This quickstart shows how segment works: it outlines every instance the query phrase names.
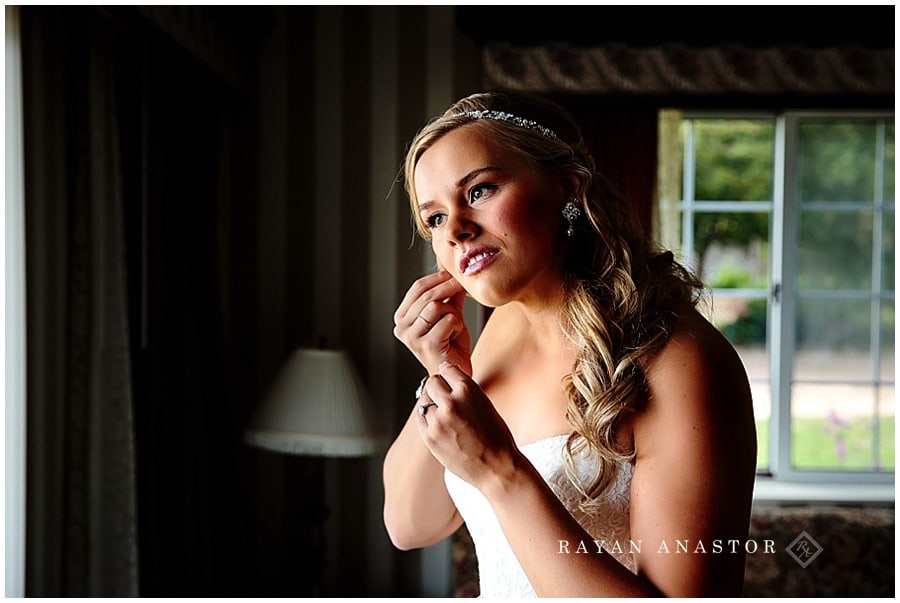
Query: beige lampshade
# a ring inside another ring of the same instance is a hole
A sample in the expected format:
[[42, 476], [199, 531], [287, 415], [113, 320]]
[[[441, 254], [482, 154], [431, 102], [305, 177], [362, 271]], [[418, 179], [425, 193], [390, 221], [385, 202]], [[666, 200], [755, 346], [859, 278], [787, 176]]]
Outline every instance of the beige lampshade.
[[386, 440], [378, 427], [371, 399], [352, 361], [344, 350], [307, 349], [302, 348], [295, 351], [280, 373], [245, 434], [245, 441], [254, 446], [282, 453], [318, 456], [365, 456], [378, 453], [385, 448]]

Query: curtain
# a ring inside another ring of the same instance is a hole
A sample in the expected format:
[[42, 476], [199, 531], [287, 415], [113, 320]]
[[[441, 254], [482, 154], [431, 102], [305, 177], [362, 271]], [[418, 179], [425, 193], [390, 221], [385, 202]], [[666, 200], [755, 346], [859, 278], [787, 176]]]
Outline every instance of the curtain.
[[25, 109], [28, 338], [28, 545], [26, 596], [134, 596], [138, 595], [135, 458], [122, 176], [117, 103], [116, 40], [95, 13], [56, 7], [55, 9], [23, 8], [23, 66]]

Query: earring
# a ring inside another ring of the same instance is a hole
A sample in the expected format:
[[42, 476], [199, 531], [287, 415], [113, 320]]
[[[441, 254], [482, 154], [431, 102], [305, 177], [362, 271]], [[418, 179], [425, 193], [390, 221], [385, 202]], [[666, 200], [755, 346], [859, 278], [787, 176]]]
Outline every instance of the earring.
[[567, 232], [567, 236], [572, 237], [574, 233], [574, 224], [581, 214], [581, 210], [577, 205], [581, 203], [577, 198], [573, 198], [564, 205], [562, 212], [563, 217], [567, 220], [568, 224]]

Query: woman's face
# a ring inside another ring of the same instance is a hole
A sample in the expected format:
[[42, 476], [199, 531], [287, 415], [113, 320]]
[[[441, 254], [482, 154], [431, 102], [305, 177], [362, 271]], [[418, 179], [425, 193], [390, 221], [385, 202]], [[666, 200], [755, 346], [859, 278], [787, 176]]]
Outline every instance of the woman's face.
[[447, 133], [422, 154], [415, 168], [414, 183], [420, 216], [432, 233], [432, 245], [439, 264], [456, 278], [472, 297], [484, 305], [494, 307], [515, 301], [540, 304], [554, 302], [561, 293], [563, 260], [567, 244], [562, 224], [561, 209], [571, 194], [560, 177], [554, 178], [517, 155], [500, 148], [483, 135], [479, 128], [465, 125]]

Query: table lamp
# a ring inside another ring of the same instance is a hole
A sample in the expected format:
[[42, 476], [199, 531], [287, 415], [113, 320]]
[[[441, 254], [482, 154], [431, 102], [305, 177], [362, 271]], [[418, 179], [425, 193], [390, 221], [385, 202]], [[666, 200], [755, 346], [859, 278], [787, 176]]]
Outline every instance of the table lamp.
[[251, 445], [273, 451], [290, 454], [331, 457], [371, 456], [385, 449], [386, 440], [377, 425], [371, 399], [354, 365], [344, 350], [300, 348], [296, 350], [277, 376], [275, 382], [245, 433], [245, 441]]
[[[244, 439], [249, 445], [278, 453], [311, 457], [363, 457], [377, 454], [386, 448], [387, 440], [378, 427], [373, 404], [359, 374], [346, 352], [342, 350], [300, 348], [295, 351], [281, 370], [245, 432]], [[326, 565], [324, 523], [330, 513], [322, 498], [323, 471], [321, 464], [311, 460], [304, 464], [308, 472], [300, 479], [304, 482], [301, 498], [307, 502], [301, 507], [294, 507], [282, 534], [293, 541], [298, 538], [305, 543], [300, 554], [293, 545], [286, 548], [283, 563], [287, 573], [309, 587], [311, 595], [320, 595]], [[292, 529], [301, 529], [302, 534], [287, 535]], [[297, 481], [296, 473], [290, 484]]]

